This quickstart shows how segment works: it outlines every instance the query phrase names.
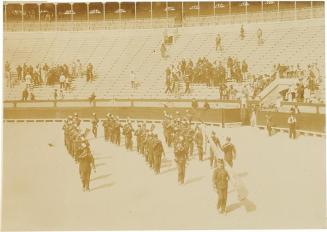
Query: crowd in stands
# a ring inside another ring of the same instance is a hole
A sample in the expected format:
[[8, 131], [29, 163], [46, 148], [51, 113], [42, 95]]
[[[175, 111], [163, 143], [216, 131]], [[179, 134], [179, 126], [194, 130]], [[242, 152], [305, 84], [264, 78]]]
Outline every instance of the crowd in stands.
[[29, 99], [34, 100], [33, 88], [39, 86], [55, 86], [59, 85], [60, 94], [63, 99], [63, 92], [72, 90], [71, 82], [76, 78], [82, 78], [86, 77], [86, 81], [89, 82], [93, 81], [95, 78], [93, 67], [94, 66], [90, 63], [85, 67], [81, 64], [80, 60], [75, 61], [71, 65], [63, 64], [59, 65], [59, 64], [50, 66], [46, 63], [42, 64], [38, 64], [34, 66], [25, 63], [22, 65], [18, 65], [13, 71], [10, 66], [10, 63], [6, 62], [5, 69], [6, 87], [13, 88], [21, 83], [25, 84], [25, 88], [22, 94], [22, 99], [27, 100]]
[[[294, 69], [294, 66], [288, 66], [280, 64], [274, 65], [272, 72], [268, 74], [264, 74], [256, 75], [248, 72], [248, 65], [244, 59], [241, 63], [236, 57], [229, 57], [225, 62], [219, 61], [210, 62], [207, 58], [203, 57], [197, 60], [195, 65], [191, 59], [183, 59], [175, 65], [167, 66], [166, 73], [166, 93], [174, 93], [175, 95], [183, 93], [187, 94], [191, 93], [191, 84], [203, 84], [209, 87], [217, 87], [219, 90], [219, 97], [223, 100], [236, 100], [245, 97], [246, 99], [259, 100], [259, 94], [272, 82], [277, 78], [297, 78], [298, 82], [294, 86], [290, 86], [287, 92], [282, 93], [283, 100], [287, 101], [308, 102], [322, 101], [316, 94], [322, 82], [320, 71], [316, 63], [309, 65], [304, 69], [297, 65]], [[242, 83], [241, 88], [236, 89], [233, 84], [236, 83]], [[186, 89], [180, 89], [179, 82], [184, 82]]]
[[322, 77], [321, 76], [320, 71], [316, 63], [312, 64], [309, 64], [306, 68], [302, 69], [299, 64], [295, 67], [293, 66], [277, 65], [276, 68], [278, 70], [278, 74], [280, 78], [296, 78], [297, 82], [293, 85], [290, 85], [287, 91], [282, 92], [282, 97], [284, 101], [292, 102], [296, 102], [315, 103], [323, 101], [319, 95], [319, 91], [321, 90], [323, 83]]

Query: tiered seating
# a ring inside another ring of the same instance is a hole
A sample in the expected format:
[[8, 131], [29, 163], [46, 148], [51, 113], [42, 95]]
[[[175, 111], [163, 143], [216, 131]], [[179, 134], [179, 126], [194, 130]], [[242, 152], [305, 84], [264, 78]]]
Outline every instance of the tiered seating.
[[[91, 62], [94, 66], [98, 79], [92, 83], [86, 83], [85, 79], [79, 79], [74, 81], [73, 85], [74, 91], [65, 94], [65, 99], [85, 99], [94, 91], [98, 98], [152, 98], [157, 99], [177, 97], [177, 96], [164, 94], [164, 80], [165, 70], [167, 66], [175, 63], [183, 58], [190, 58], [194, 61], [200, 57], [205, 56], [212, 60], [220, 60], [226, 62], [227, 56], [235, 56], [241, 61], [246, 58], [251, 73], [258, 74], [270, 73], [274, 64], [279, 63], [290, 65], [295, 65], [299, 64], [303, 67], [310, 63], [317, 62], [321, 72], [324, 73], [324, 23], [322, 19], [300, 21], [276, 22], [244, 25], [246, 36], [242, 42], [239, 38], [240, 25], [229, 25], [183, 28], [179, 28], [179, 36], [174, 44], [168, 49], [169, 58], [162, 60], [159, 50], [163, 35], [163, 29], [139, 30], [121, 30], [86, 32], [6, 33], [4, 47], [5, 60], [11, 63], [12, 68], [25, 62], [29, 64], [46, 63], [50, 64], [63, 63], [70, 64], [78, 59], [84, 64]], [[192, 94], [181, 97], [186, 98], [203, 98], [212, 99], [218, 96], [217, 88], [210, 89], [203, 85], [192, 85]], [[52, 99], [53, 89], [59, 87], [42, 87], [33, 89], [37, 99]], [[24, 84], [13, 89], [5, 89], [5, 99], [20, 99]], [[139, 88], [132, 90], [130, 86], [130, 70], [134, 70], [137, 79], [141, 84]], [[219, 33], [221, 34], [224, 52], [215, 52], [215, 36]], [[256, 31], [260, 27], [263, 32], [264, 45], [257, 46]]]

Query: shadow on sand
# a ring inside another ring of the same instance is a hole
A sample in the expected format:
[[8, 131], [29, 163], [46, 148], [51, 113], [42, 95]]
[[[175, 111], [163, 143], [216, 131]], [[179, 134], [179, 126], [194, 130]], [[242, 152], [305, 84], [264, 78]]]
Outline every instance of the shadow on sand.
[[199, 181], [205, 177], [202, 176], [200, 177], [192, 178], [188, 180], [184, 183], [186, 185], [191, 184], [191, 183]]
[[109, 184], [105, 184], [92, 188], [91, 191], [99, 190], [100, 189], [112, 187], [112, 186], [116, 184], [114, 183], [107, 183]]
[[97, 167], [104, 166], [106, 163], [98, 163], [94, 166]]
[[167, 169], [163, 171], [161, 171], [161, 174], [163, 174], [171, 172], [177, 170], [177, 167], [175, 167], [173, 168]]
[[103, 175], [95, 177], [90, 180], [91, 181], [102, 179], [106, 178], [112, 175], [113, 174], [105, 174], [107, 175]]
[[252, 212], [256, 210], [256, 205], [251, 201], [246, 198], [240, 201], [240, 202], [229, 205], [226, 209], [228, 213], [233, 211], [237, 209], [242, 207], [243, 205], [245, 208], [246, 212]]

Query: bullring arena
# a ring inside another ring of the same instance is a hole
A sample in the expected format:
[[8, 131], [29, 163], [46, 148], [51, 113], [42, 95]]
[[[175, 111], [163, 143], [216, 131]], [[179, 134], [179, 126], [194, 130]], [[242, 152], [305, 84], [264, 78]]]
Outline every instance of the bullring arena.
[[[7, 230], [95, 230], [128, 229], [319, 228], [326, 227], [325, 178], [325, 127], [324, 2], [250, 2], [220, 2], [52, 3], [4, 3], [4, 92], [2, 229]], [[75, 162], [67, 144], [67, 127], [74, 127], [78, 136], [83, 136], [94, 159], [95, 169], [91, 171], [89, 191], [81, 185], [79, 157]], [[160, 173], [156, 174], [146, 161], [149, 155], [137, 151], [139, 125], [145, 125], [147, 138], [157, 135], [164, 148]], [[210, 165], [210, 151], [214, 152], [215, 158], [223, 161], [229, 175], [226, 210], [221, 214], [217, 209], [217, 194], [213, 182], [213, 174], [218, 167]], [[195, 145], [185, 164], [185, 181], [178, 184], [179, 162], [176, 149], [180, 137], [184, 143]], [[216, 134], [223, 148], [229, 136], [236, 150], [233, 168], [229, 167], [223, 149], [212, 145], [212, 131]], [[104, 125], [108, 121], [121, 126], [119, 145], [107, 140]], [[133, 129], [131, 150], [126, 150], [127, 138], [124, 133], [127, 126]], [[172, 126], [173, 145], [169, 147], [166, 139], [169, 122]], [[182, 132], [184, 123], [195, 134], [188, 143], [189, 136]], [[92, 131], [96, 120], [97, 137]], [[295, 137], [291, 139], [291, 130], [295, 130]], [[200, 161], [200, 149], [204, 154]], [[291, 126], [294, 117], [297, 121]]]

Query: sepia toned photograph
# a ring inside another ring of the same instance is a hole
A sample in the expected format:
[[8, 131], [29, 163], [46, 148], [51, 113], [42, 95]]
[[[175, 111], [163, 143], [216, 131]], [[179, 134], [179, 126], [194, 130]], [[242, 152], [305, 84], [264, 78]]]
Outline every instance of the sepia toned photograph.
[[325, 1], [74, 1], [27, 1], [2, 1], [3, 15], [3, 122], [1, 231], [171, 230], [268, 229], [319, 229], [327, 227], [326, 187], [325, 75]]

